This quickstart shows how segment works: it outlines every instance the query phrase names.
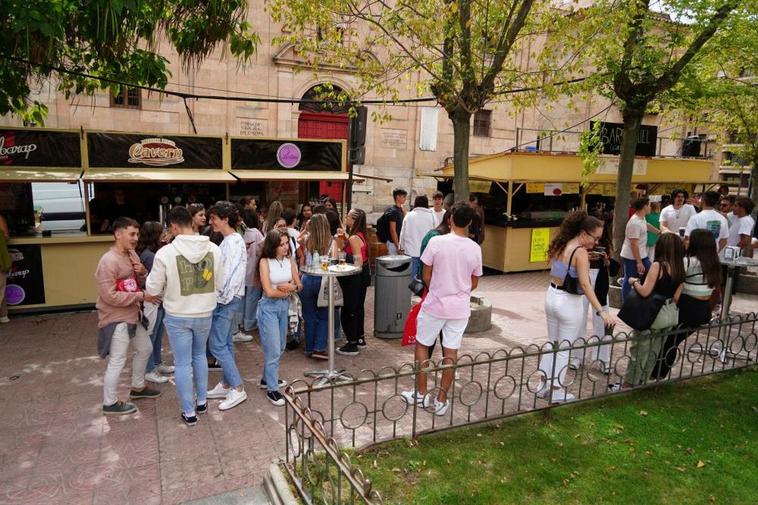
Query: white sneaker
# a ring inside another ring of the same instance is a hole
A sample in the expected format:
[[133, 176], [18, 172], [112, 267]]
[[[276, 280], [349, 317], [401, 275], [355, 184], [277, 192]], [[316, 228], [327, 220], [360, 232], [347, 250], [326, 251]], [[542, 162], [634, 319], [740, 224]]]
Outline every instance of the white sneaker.
[[557, 403], [561, 403], [571, 401], [575, 399], [575, 396], [572, 394], [567, 392], [565, 389], [561, 388], [562, 389], [554, 389], [552, 393], [552, 397], [549, 402], [553, 404]]
[[233, 335], [233, 342], [249, 342], [253, 340], [253, 336], [243, 332], [244, 331], [239, 331], [234, 334]]
[[225, 400], [219, 404], [219, 410], [223, 411], [228, 410], [236, 406], [241, 403], [247, 399], [247, 393], [243, 390], [244, 391], [239, 391], [235, 389], [231, 389], [228, 393]]
[[423, 407], [428, 407], [430, 402], [426, 399], [426, 395], [422, 395], [414, 391], [401, 391], [401, 397], [410, 405], [414, 404], [419, 405]]
[[6, 316], [2, 316], [4, 317], [0, 317], [0, 323], [5, 324], [10, 322], [10, 319]]
[[219, 382], [213, 389], [207, 392], [207, 399], [225, 399], [231, 390], [231, 388], [225, 388], [223, 383]]
[[434, 415], [441, 416], [445, 415], [448, 409], [450, 404], [450, 400], [445, 400], [443, 403], [436, 399], [435, 398], [434, 403]]
[[159, 384], [168, 382], [169, 378], [165, 376], [163, 376], [154, 371], [155, 372], [150, 372], [145, 374], [145, 380], [155, 383]]
[[173, 374], [175, 371], [175, 367], [170, 365], [159, 364], [157, 368], [158, 372], [159, 372], [163, 374]]

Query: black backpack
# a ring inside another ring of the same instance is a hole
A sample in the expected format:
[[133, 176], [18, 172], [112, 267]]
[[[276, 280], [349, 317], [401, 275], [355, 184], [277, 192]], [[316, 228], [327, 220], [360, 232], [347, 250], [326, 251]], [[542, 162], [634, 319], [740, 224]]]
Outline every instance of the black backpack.
[[393, 207], [389, 207], [377, 221], [376, 226], [377, 236], [378, 240], [382, 243], [386, 243], [390, 240], [389, 225], [390, 220], [390, 216], [393, 211]]

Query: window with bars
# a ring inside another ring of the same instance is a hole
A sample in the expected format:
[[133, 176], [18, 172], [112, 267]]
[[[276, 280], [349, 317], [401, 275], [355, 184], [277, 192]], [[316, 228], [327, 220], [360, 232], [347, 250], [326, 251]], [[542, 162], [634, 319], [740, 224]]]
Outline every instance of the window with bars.
[[141, 89], [137, 88], [122, 86], [118, 93], [111, 91], [111, 99], [110, 103], [111, 107], [137, 109], [141, 109]]
[[491, 133], [491, 117], [492, 111], [483, 109], [478, 111], [474, 114], [473, 135], [479, 137], [490, 137]]

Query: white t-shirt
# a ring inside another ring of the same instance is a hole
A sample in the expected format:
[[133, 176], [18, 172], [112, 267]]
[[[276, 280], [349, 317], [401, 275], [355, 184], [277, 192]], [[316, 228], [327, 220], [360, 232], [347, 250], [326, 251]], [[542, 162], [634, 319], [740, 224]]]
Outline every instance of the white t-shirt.
[[625, 237], [620, 254], [622, 258], [634, 260], [635, 258], [632, 252], [630, 239], [637, 239], [640, 257], [642, 260], [648, 256], [647, 243], [647, 222], [644, 218], [640, 218], [637, 214], [634, 214], [627, 223], [625, 231]]
[[441, 224], [445, 214], [445, 210], [444, 207], [441, 211], [437, 211], [433, 209], [432, 210], [434, 214], [435, 224], [435, 228]]
[[729, 227], [726, 218], [718, 212], [712, 209], [706, 209], [695, 215], [688, 221], [685, 232], [685, 237], [689, 237], [692, 231], [698, 229], [704, 229], [709, 231], [713, 234], [717, 247], [720, 240], [729, 238]]
[[737, 218], [729, 227], [729, 235], [727, 241], [727, 246], [735, 246], [739, 245], [741, 235], [752, 236], [755, 223], [754, 219], [751, 216], [747, 215], [746, 216]]
[[427, 296], [423, 302], [421, 310], [439, 319], [467, 319], [470, 315], [471, 276], [483, 276], [481, 248], [478, 244], [467, 237], [463, 237], [452, 233], [431, 238], [421, 257], [421, 261], [425, 264], [433, 267], [432, 276]]
[[697, 213], [697, 212], [693, 205], [684, 203], [680, 209], [675, 209], [673, 205], [669, 205], [662, 210], [660, 216], [660, 220], [661, 224], [666, 226], [669, 230], [675, 233], [678, 233], [679, 229], [687, 226], [689, 219]]

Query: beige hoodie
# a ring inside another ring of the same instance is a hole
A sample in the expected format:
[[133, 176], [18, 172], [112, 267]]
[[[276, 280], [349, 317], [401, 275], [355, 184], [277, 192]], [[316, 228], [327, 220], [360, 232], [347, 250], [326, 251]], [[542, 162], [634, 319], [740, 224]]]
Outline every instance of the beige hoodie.
[[146, 291], [151, 294], [162, 295], [163, 306], [167, 314], [177, 317], [196, 318], [207, 317], [211, 315], [217, 304], [217, 293], [223, 285], [223, 261], [218, 246], [210, 242], [208, 237], [199, 235], [179, 235], [169, 244], [159, 250], [155, 256], [153, 266], [146, 283]]

